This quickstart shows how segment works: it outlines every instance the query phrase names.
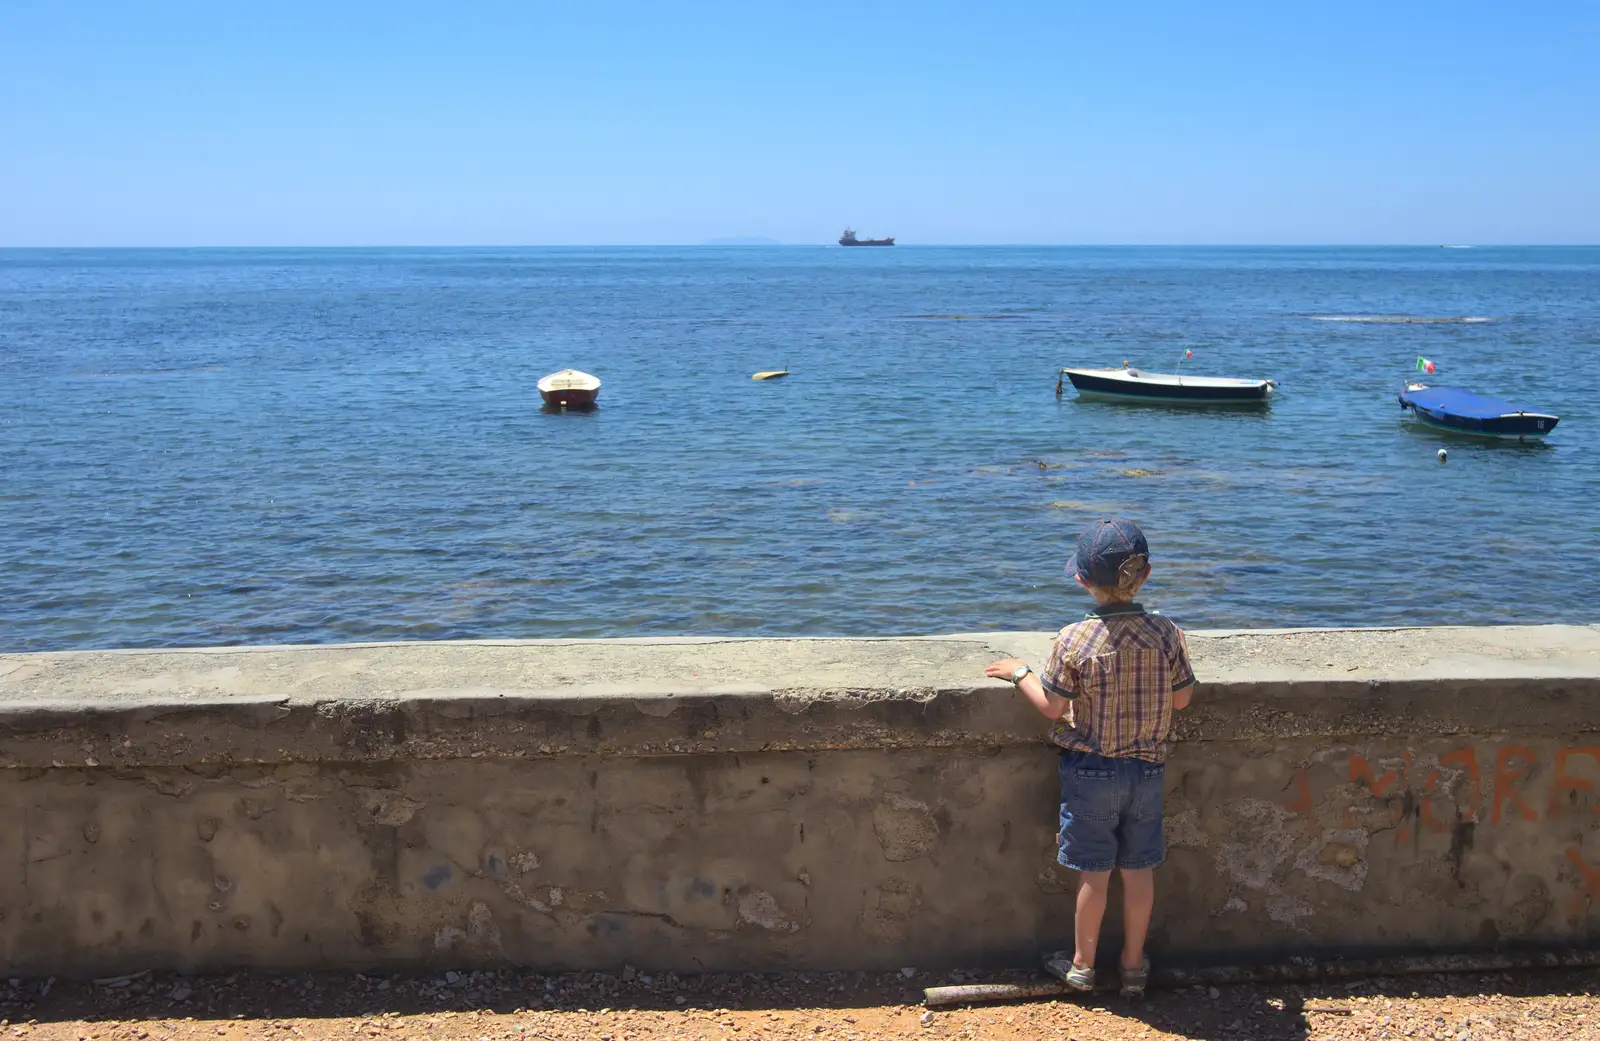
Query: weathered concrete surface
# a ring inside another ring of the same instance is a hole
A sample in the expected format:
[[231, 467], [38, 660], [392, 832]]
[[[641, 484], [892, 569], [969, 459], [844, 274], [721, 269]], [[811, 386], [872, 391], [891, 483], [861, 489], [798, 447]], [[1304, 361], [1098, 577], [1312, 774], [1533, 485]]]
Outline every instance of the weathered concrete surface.
[[[0, 882], [0, 956], [8, 971], [99, 975], [148, 967], [285, 969], [514, 963], [544, 967], [865, 968], [1019, 960], [1070, 935], [1070, 874], [1053, 866], [1055, 766], [1038, 718], [981, 667], [1006, 654], [1042, 662], [1050, 635], [1006, 633], [904, 640], [654, 640], [392, 645], [0, 656], [0, 856], [14, 868]], [[1162, 872], [1154, 946], [1168, 958], [1242, 956], [1271, 951], [1587, 943], [1600, 890], [1600, 629], [1545, 628], [1190, 634], [1201, 689], [1168, 772], [1169, 862]]]

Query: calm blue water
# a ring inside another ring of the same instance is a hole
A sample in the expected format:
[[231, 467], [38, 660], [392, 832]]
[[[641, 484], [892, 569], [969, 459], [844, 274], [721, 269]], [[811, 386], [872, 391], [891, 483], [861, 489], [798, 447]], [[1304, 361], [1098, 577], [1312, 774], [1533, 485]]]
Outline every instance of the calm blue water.
[[[0, 251], [0, 649], [642, 634], [884, 634], [1057, 627], [1084, 609], [1061, 567], [1082, 524], [1113, 512], [1136, 517], [1150, 533], [1156, 574], [1147, 600], [1191, 627], [1600, 621], [1600, 249], [695, 248], [691, 249]], [[1182, 412], [1055, 399], [1055, 371], [1063, 365], [1121, 363], [1169, 372], [1187, 347], [1194, 373], [1278, 378], [1284, 390], [1269, 414]], [[1547, 448], [1451, 441], [1448, 465], [1435, 461], [1441, 436], [1409, 430], [1393, 398], [1421, 353], [1440, 363], [1434, 382], [1495, 392], [1564, 417]], [[534, 381], [570, 365], [603, 377], [602, 407], [592, 414], [542, 414]], [[1378, 316], [1490, 319], [1422, 324], [1321, 320]], [[751, 372], [786, 366], [790, 379], [756, 384]]]

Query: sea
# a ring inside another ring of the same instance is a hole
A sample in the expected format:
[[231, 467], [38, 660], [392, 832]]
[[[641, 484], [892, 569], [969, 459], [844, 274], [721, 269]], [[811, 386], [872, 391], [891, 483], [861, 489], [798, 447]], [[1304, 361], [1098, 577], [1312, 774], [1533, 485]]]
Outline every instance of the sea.
[[[1189, 628], [1457, 625], [1600, 622], [1600, 248], [952, 248], [882, 247], [0, 250], [0, 651], [418, 640], [686, 635], [863, 636], [1060, 628], [1093, 605], [1063, 571], [1079, 530], [1100, 517], [1130, 516], [1149, 534], [1153, 575], [1143, 601]], [[1280, 389], [1269, 409], [1201, 410], [1084, 402], [1057, 386], [1061, 367], [1123, 365], [1154, 371], [1275, 379]], [[1436, 364], [1430, 383], [1485, 391], [1562, 417], [1548, 444], [1484, 443], [1415, 427], [1396, 402], [1421, 357]], [[535, 381], [568, 366], [603, 379], [599, 408], [582, 414], [543, 411]]]

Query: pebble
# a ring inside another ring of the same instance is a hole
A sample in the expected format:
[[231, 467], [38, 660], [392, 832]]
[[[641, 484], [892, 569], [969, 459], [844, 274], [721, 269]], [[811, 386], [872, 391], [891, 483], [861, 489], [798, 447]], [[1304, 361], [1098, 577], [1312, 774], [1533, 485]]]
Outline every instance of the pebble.
[[924, 1028], [931, 1027], [934, 1021], [934, 1013], [931, 1011], [925, 1011], [920, 1018], [920, 1023]]
[[187, 1001], [192, 995], [192, 988], [181, 984], [173, 988], [171, 995], [172, 1000], [180, 1002]]
[[909, 979], [915, 976], [917, 969], [910, 967], [905, 967], [899, 971], [904, 978]]
[[1212, 1000], [1218, 1000], [1221, 996], [1218, 988], [1212, 986], [1207, 988], [1207, 995]]

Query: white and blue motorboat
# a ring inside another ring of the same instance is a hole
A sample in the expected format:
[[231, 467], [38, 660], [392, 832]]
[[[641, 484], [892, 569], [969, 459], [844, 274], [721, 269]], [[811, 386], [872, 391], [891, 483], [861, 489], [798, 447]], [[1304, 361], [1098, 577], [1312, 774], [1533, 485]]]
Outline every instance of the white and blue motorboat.
[[1398, 397], [1401, 408], [1412, 412], [1416, 419], [1428, 425], [1459, 434], [1514, 440], [1542, 439], [1554, 430], [1559, 420], [1558, 416], [1521, 407], [1505, 400], [1486, 396], [1462, 389], [1430, 386], [1411, 382]]
[[1060, 370], [1071, 382], [1081, 399], [1164, 405], [1267, 405], [1277, 385], [1275, 381], [1263, 379], [1244, 379], [1153, 373], [1129, 367], [1100, 369], [1067, 368]]

